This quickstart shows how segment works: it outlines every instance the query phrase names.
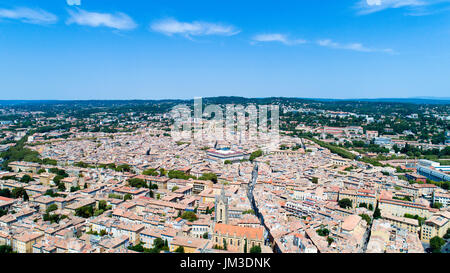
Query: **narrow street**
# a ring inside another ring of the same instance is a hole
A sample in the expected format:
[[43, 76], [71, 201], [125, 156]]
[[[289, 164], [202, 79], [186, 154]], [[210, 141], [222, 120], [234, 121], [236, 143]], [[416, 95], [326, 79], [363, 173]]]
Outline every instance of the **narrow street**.
[[[256, 215], [260, 221], [261, 224], [265, 229], [267, 235], [265, 239], [265, 244], [269, 244], [273, 246], [273, 238], [270, 233], [270, 231], [265, 224], [263, 215], [260, 213], [255, 201], [253, 193], [254, 188], [256, 184], [258, 176], [258, 164], [256, 163], [255, 162], [254, 166], [250, 180], [247, 195], [249, 200], [252, 208]], [[273, 252], [277, 252], [275, 248]]]

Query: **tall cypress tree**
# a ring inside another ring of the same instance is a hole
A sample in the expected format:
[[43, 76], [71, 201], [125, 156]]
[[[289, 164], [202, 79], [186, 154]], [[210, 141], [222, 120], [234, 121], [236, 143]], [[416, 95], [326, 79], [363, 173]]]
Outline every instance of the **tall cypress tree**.
[[377, 205], [374, 212], [373, 217], [374, 219], [378, 219], [381, 218], [381, 212], [378, 206], [378, 203]]

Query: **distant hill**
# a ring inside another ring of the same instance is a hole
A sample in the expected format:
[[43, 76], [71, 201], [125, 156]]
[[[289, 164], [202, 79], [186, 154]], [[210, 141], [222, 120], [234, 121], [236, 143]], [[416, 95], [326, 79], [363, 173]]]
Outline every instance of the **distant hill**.
[[424, 98], [420, 98], [416, 97], [418, 98], [387, 98], [367, 99], [359, 99], [349, 100], [352, 101], [359, 101], [378, 102], [383, 102], [398, 103], [402, 103], [423, 104], [450, 104], [450, 98]]
[[[340, 103], [345, 102], [353, 102], [396, 103], [419, 104], [438, 104], [443, 105], [450, 104], [450, 97], [423, 97], [401, 98], [366, 98], [344, 99], [318, 98], [279, 97], [251, 98], [233, 96], [220, 96], [216, 97], [211, 97], [203, 98], [203, 103], [214, 104], [236, 104], [259, 103], [263, 104], [277, 102], [310, 102], [314, 101], [319, 102], [336, 102]], [[125, 104], [158, 103], [192, 103], [193, 99], [184, 100], [182, 99], [162, 99], [160, 100], [0, 100], [0, 106], [14, 105], [45, 104], [84, 104], [105, 105], [116, 104], [120, 105]]]
[[426, 96], [422, 96], [420, 97], [414, 97], [412, 98], [422, 99], [437, 100], [450, 100], [450, 97], [432, 97]]

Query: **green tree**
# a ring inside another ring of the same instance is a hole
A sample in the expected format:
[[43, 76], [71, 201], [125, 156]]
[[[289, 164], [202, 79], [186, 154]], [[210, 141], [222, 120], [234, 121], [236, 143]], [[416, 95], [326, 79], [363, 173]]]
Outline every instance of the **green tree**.
[[75, 187], [73, 185], [70, 189], [70, 192], [75, 192], [81, 189], [80, 188], [79, 186]]
[[7, 188], [3, 189], [0, 189], [0, 196], [2, 196], [8, 198], [12, 197], [12, 195], [11, 191]]
[[55, 214], [51, 214], [47, 212], [43, 216], [43, 220], [46, 221], [50, 221], [52, 223], [60, 223], [58, 222], [62, 219], [64, 219], [68, 217], [65, 215]]
[[8, 245], [0, 245], [0, 254], [14, 253], [13, 252], [12, 247]]
[[190, 178], [195, 178], [195, 177], [188, 175], [182, 171], [176, 170], [170, 170], [168, 173], [169, 178], [173, 179], [174, 178], [178, 179], [182, 179], [186, 180]]
[[450, 228], [448, 228], [446, 234], [442, 237], [445, 239], [450, 239]]
[[4, 160], [2, 163], [3, 170], [8, 168], [8, 164], [14, 161], [40, 162], [39, 153], [30, 149], [24, 147], [29, 136], [34, 133], [32, 129], [23, 137], [18, 141], [17, 141], [15, 145], [4, 152], [0, 153], [0, 158], [3, 158]]
[[74, 166], [82, 168], [88, 168], [89, 166], [90, 165], [84, 162], [80, 161], [81, 162], [76, 162], [74, 165]]
[[30, 175], [25, 174], [25, 176], [24, 174], [20, 180], [20, 182], [28, 183], [33, 180]]
[[249, 158], [250, 161], [252, 161], [256, 159], [257, 157], [261, 157], [263, 154], [262, 150], [259, 150], [252, 152]]
[[427, 218], [420, 217], [419, 215], [415, 215], [409, 214], [405, 213], [407, 214], [404, 214], [404, 217], [412, 219], [414, 219], [418, 220], [420, 226], [423, 225], [426, 219]]
[[101, 210], [106, 210], [107, 206], [107, 202], [104, 200], [100, 200], [98, 204], [98, 208]]
[[381, 212], [378, 206], [379, 205], [377, 205], [374, 212], [373, 217], [374, 219], [378, 219], [381, 218]]
[[330, 246], [334, 241], [334, 239], [333, 238], [328, 236], [327, 238], [328, 246]]
[[339, 199], [338, 204], [340, 207], [345, 209], [346, 208], [351, 208], [352, 206], [352, 201], [350, 199], [346, 198], [340, 200]]
[[185, 219], [191, 222], [192, 222], [198, 219], [197, 215], [194, 212], [190, 211], [186, 211], [182, 213], [181, 218]]
[[217, 183], [218, 179], [217, 175], [214, 173], [205, 173], [197, 179], [202, 180], [209, 180], [213, 182], [213, 183]]
[[64, 178], [70, 176], [64, 171], [66, 170], [55, 168], [51, 168], [49, 169], [50, 173], [53, 173], [57, 175], [58, 176], [62, 176]]
[[446, 245], [445, 244], [445, 240], [439, 237], [440, 236], [436, 236], [430, 239], [430, 247], [433, 253], [440, 253], [441, 251], [442, 246]]
[[317, 229], [316, 231], [318, 235], [324, 237], [324, 236], [328, 236], [330, 232], [328, 229], [324, 228], [319, 228], [321, 229]]
[[93, 206], [89, 205], [85, 206], [84, 206], [75, 210], [75, 215], [80, 217], [87, 218], [92, 217], [94, 215], [94, 211]]
[[142, 252], [141, 253], [145, 251], [145, 250], [141, 242], [139, 242], [139, 243], [133, 246], [128, 246], [128, 249], [138, 252]]
[[94, 211], [94, 216], [98, 216], [102, 214], [104, 211], [105, 210], [97, 209], [95, 210]]
[[128, 184], [132, 187], [140, 188], [145, 187], [147, 186], [146, 182], [142, 179], [136, 178], [132, 178], [128, 180]]
[[22, 187], [18, 187], [20, 188], [14, 188], [12, 192], [12, 196], [16, 199], [22, 197], [24, 201], [28, 201], [29, 198], [27, 193], [25, 189]]
[[164, 239], [163, 241], [161, 238], [156, 238], [153, 243], [153, 248], [161, 250], [165, 245]]
[[371, 219], [369, 215], [365, 214], [360, 214], [359, 216], [364, 220], [366, 221], [369, 226], [371, 222]]
[[261, 253], [261, 247], [258, 245], [253, 246], [250, 250], [250, 253]]
[[59, 191], [66, 191], [66, 188], [64, 183], [59, 183], [58, 188]]
[[143, 171], [143, 175], [157, 176], [160, 174], [153, 168], [149, 169]]
[[127, 164], [124, 164], [117, 166], [115, 170], [119, 172], [130, 172], [131, 170], [131, 166]]
[[44, 195], [52, 197], [57, 197], [58, 195], [59, 194], [55, 194], [52, 189], [48, 189], [45, 193]]
[[119, 199], [123, 199], [120, 195], [111, 193], [112, 194], [108, 194], [109, 199], [110, 198]]
[[132, 195], [128, 193], [124, 195], [123, 199], [124, 201], [131, 200], [132, 199]]
[[23, 194], [22, 198], [23, 196], [23, 201], [28, 201], [29, 199], [29, 197], [26, 191], [25, 190]]
[[184, 248], [183, 246], [179, 246], [175, 251], [177, 253], [185, 253]]
[[59, 208], [58, 207], [56, 204], [52, 204], [48, 206], [46, 210], [47, 213], [54, 211], [55, 211]]
[[56, 183], [54, 184], [58, 186], [59, 185], [61, 180], [65, 178], [64, 177], [60, 175], [56, 175], [53, 179], [53, 182]]

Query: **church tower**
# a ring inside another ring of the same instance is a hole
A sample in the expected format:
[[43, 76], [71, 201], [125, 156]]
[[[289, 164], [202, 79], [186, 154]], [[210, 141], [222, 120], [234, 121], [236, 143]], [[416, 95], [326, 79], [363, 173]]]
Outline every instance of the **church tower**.
[[224, 185], [222, 185], [221, 195], [217, 196], [216, 195], [215, 206], [215, 219], [216, 223], [223, 223], [228, 224], [228, 199], [225, 194]]

